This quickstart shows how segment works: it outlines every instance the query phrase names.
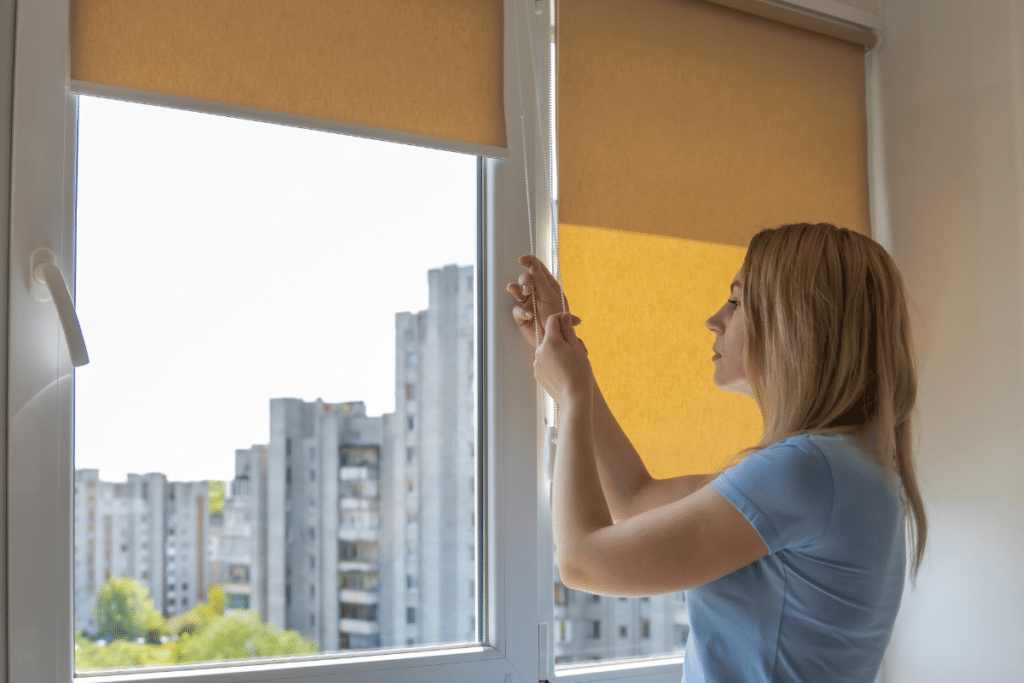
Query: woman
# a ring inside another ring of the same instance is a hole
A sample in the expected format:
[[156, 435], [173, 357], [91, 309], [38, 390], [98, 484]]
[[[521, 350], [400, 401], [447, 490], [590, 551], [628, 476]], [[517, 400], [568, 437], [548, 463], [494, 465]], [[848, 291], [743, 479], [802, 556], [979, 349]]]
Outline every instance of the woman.
[[[512, 316], [526, 339], [534, 344], [534, 314], [544, 323], [533, 374], [559, 406], [559, 434], [553, 485], [554, 536], [562, 582], [573, 589], [609, 596], [648, 596], [686, 590], [691, 624], [684, 665], [686, 682], [873, 682], [900, 606], [905, 573], [905, 522], [913, 522], [913, 577], [922, 561], [927, 525], [913, 466], [910, 419], [918, 386], [906, 295], [900, 274], [885, 249], [863, 235], [827, 224], [795, 224], [762, 231], [753, 237], [727, 302], [705, 323], [716, 335], [714, 381], [718, 387], [754, 398], [764, 419], [764, 437], [717, 473], [653, 480], [606, 405], [574, 327], [580, 319], [562, 312], [559, 285], [538, 259], [525, 255], [519, 262], [530, 269], [508, 288], [518, 301]], [[643, 314], [629, 323], [643, 333]]]

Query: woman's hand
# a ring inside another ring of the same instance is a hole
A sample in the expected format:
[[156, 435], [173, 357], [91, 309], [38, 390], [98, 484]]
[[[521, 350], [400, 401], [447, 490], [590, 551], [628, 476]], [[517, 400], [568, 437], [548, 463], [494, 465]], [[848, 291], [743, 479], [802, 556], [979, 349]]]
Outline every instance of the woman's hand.
[[558, 405], [562, 405], [578, 400], [591, 400], [593, 396], [593, 375], [585, 348], [580, 340], [576, 337], [570, 313], [554, 313], [547, 318], [542, 342], [535, 352], [534, 371], [536, 379]]
[[[519, 263], [530, 271], [519, 276], [518, 283], [508, 283], [507, 290], [519, 303], [513, 310], [513, 319], [526, 341], [533, 347], [537, 347], [537, 336], [544, 338], [544, 322], [553, 314], [562, 312], [562, 294], [557, 279], [553, 277], [540, 259], [530, 254], [520, 257]], [[536, 314], [540, 325], [535, 328], [534, 313], [534, 298], [536, 302]], [[581, 321], [578, 317], [572, 316], [572, 325], [578, 325]]]

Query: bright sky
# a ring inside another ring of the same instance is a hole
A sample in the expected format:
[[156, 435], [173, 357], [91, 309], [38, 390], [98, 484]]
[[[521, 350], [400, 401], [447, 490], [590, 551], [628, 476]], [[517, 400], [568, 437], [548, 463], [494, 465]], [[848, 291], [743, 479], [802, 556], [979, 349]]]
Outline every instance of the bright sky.
[[123, 481], [127, 472], [164, 472], [171, 480], [232, 479], [235, 449], [268, 442], [269, 398], [287, 397], [334, 402], [364, 400], [369, 416], [394, 409], [394, 314], [427, 308], [427, 270], [450, 264], [469, 265], [476, 261], [476, 157], [402, 145], [81, 96], [79, 126], [76, 304], [91, 362], [76, 371], [75, 467], [98, 468], [104, 481]]

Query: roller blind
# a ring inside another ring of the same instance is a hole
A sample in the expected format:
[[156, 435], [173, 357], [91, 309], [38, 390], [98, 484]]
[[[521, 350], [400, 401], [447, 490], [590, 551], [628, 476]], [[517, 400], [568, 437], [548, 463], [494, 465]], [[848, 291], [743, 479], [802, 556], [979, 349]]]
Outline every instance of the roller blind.
[[75, 81], [240, 106], [500, 148], [506, 147], [502, 83], [502, 0], [455, 0], [441, 4], [419, 0], [289, 0], [162, 0], [154, 3], [135, 0], [71, 0], [71, 78]]
[[755, 403], [748, 397], [718, 389], [713, 382], [712, 346], [716, 337], [704, 324], [729, 297], [729, 284], [741, 264], [750, 238], [760, 229], [790, 222], [829, 222], [870, 235], [864, 46], [699, 0], [562, 0], [557, 26], [560, 259], [563, 281], [575, 312], [585, 321], [578, 331], [587, 344], [598, 381], [612, 409], [655, 478], [714, 471], [740, 449], [757, 443], [764, 427]]

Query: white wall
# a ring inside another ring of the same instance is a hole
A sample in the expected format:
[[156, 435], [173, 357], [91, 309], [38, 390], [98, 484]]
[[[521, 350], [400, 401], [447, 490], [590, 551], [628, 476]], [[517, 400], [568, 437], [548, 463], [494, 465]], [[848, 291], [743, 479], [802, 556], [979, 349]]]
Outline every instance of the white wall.
[[1024, 66], [1022, 59], [1024, 2], [1017, 0], [881, 0], [883, 39], [879, 52], [887, 179], [894, 256], [920, 314], [917, 342], [920, 362], [918, 467], [930, 524], [927, 548], [916, 591], [908, 585], [883, 670], [885, 683], [999, 682], [1024, 681], [1024, 411], [1021, 394], [1024, 383], [1022, 241], [1024, 226]]

